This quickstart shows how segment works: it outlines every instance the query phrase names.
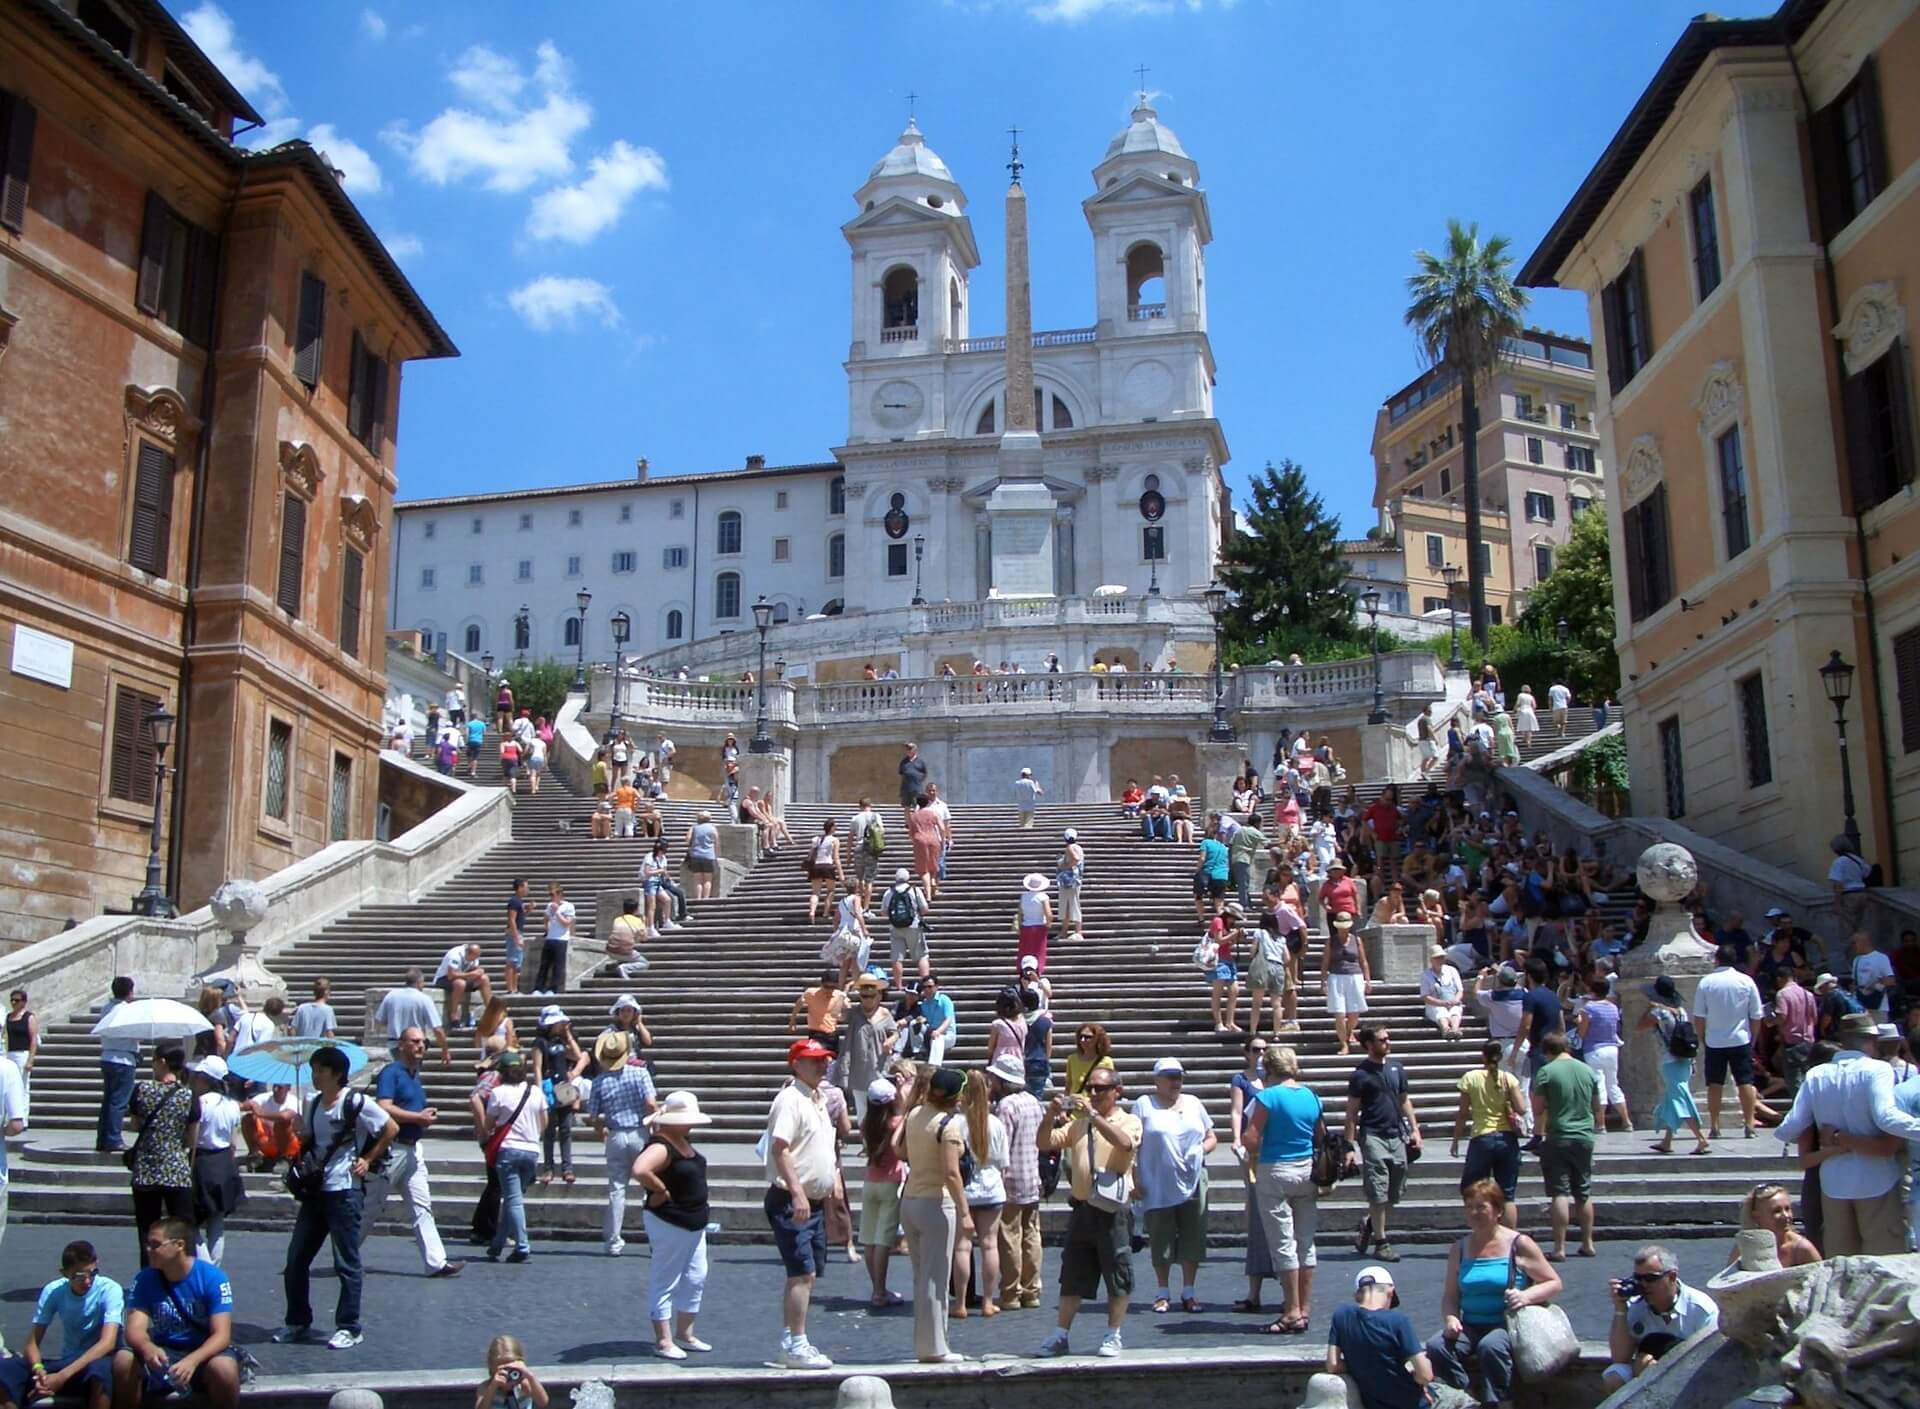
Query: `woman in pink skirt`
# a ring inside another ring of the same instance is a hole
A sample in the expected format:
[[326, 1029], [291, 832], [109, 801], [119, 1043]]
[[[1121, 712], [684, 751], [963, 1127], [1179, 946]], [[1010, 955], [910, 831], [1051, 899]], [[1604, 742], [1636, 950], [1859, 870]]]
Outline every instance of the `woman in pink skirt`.
[[1048, 879], [1043, 874], [1036, 872], [1027, 875], [1023, 880], [1019, 917], [1017, 959], [1023, 959], [1030, 955], [1035, 958], [1040, 972], [1044, 973], [1047, 963], [1047, 947], [1052, 918]]

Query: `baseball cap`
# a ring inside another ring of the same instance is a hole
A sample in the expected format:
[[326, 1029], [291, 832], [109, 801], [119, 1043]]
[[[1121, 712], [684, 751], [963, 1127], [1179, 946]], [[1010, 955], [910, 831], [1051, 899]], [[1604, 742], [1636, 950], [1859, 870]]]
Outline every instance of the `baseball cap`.
[[896, 1085], [890, 1079], [879, 1077], [870, 1082], [867, 1089], [868, 1098], [871, 1103], [884, 1105], [894, 1102], [898, 1095]]
[[810, 1037], [797, 1040], [790, 1045], [787, 1055], [788, 1064], [805, 1059], [832, 1060], [835, 1055], [833, 1051]]
[[1184, 1067], [1178, 1058], [1169, 1056], [1158, 1059], [1154, 1064], [1153, 1073], [1156, 1077], [1163, 1075], [1184, 1075]]
[[191, 1072], [205, 1076], [211, 1080], [220, 1081], [226, 1080], [229, 1074], [229, 1070], [224, 1060], [216, 1055], [208, 1055], [190, 1064], [187, 1069]]
[[1392, 1276], [1386, 1268], [1376, 1265], [1371, 1265], [1361, 1270], [1356, 1276], [1355, 1287], [1356, 1293], [1371, 1286], [1383, 1286], [1389, 1289], [1391, 1293], [1390, 1306], [1395, 1307], [1399, 1306], [1399, 1300]]
[[1790, 912], [1783, 907], [1775, 906], [1768, 909], [1765, 913], [1765, 918], [1772, 920], [1790, 918]]
[[1024, 972], [1030, 969], [1037, 972], [1039, 967], [1039, 962], [1036, 956], [1030, 954], [1021, 957], [1019, 964], [1020, 971]]

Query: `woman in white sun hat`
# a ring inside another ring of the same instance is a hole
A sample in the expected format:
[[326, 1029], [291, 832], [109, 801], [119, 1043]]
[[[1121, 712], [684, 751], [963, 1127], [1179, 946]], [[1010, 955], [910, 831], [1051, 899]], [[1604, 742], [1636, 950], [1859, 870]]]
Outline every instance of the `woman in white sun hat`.
[[672, 1360], [685, 1359], [688, 1351], [707, 1352], [713, 1348], [693, 1334], [708, 1270], [706, 1230], [710, 1217], [706, 1159], [693, 1144], [693, 1129], [712, 1123], [691, 1091], [671, 1091], [645, 1122], [655, 1138], [634, 1160], [633, 1175], [645, 1191], [644, 1222], [650, 1245], [649, 1313], [655, 1332], [655, 1355]]
[[1048, 940], [1053, 916], [1051, 902], [1048, 896], [1050, 886], [1047, 878], [1038, 871], [1024, 876], [1019, 903], [1017, 959], [1034, 956], [1039, 972], [1044, 973], [1047, 963]]
[[1081, 895], [1085, 864], [1085, 852], [1078, 840], [1076, 829], [1068, 828], [1062, 834], [1063, 850], [1056, 864], [1055, 882], [1060, 894], [1060, 934], [1063, 939], [1070, 933], [1078, 935], [1082, 932]]

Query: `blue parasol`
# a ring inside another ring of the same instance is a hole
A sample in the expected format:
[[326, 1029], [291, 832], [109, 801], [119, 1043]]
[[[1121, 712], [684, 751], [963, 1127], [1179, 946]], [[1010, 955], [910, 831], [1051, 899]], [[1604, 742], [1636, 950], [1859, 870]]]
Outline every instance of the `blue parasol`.
[[349, 1077], [363, 1069], [370, 1059], [366, 1048], [351, 1043], [323, 1038], [285, 1037], [272, 1039], [249, 1048], [228, 1062], [229, 1072], [250, 1081], [271, 1085], [305, 1085], [310, 1083], [310, 1066], [313, 1055], [323, 1048], [332, 1047], [347, 1056]]

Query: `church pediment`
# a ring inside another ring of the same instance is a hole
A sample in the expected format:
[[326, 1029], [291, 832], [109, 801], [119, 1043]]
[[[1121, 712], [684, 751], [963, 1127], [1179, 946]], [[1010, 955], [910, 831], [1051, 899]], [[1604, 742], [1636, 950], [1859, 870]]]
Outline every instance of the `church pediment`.
[[[1085, 496], [1085, 486], [1049, 475], [1040, 480], [1058, 502], [1075, 502]], [[977, 506], [983, 505], [995, 490], [1003, 481], [998, 475], [963, 491], [960, 497], [964, 502]]]
[[843, 234], [851, 241], [857, 234], [909, 230], [936, 230], [959, 245], [967, 268], [980, 263], [969, 218], [962, 214], [942, 213], [903, 196], [893, 196], [864, 211], [842, 226]]
[[1090, 216], [1097, 209], [1110, 211], [1116, 208], [1145, 208], [1170, 202], [1191, 203], [1197, 207], [1199, 233], [1204, 244], [1211, 241], [1210, 209], [1204, 190], [1145, 171], [1136, 171], [1083, 201], [1083, 208]]

